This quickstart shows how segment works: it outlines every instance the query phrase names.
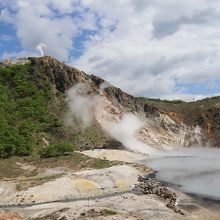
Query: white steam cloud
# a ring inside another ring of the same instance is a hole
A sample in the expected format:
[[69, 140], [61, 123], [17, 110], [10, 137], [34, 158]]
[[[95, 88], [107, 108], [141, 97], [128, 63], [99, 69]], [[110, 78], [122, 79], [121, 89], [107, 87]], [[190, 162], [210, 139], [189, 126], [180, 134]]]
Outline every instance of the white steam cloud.
[[91, 126], [92, 123], [95, 115], [98, 111], [102, 102], [101, 101], [102, 98], [98, 95], [93, 94], [89, 85], [81, 83], [78, 83], [78, 84], [71, 88], [67, 93], [67, 98], [66, 100], [68, 104], [69, 112], [66, 114], [65, 119], [65, 124], [69, 126], [74, 126], [74, 127], [78, 126], [79, 128], [84, 129], [87, 127]]
[[[87, 84], [83, 83], [79, 83], [70, 89], [67, 93], [67, 100], [69, 110], [65, 117], [65, 125], [71, 126], [75, 128], [79, 128], [83, 129], [90, 126], [95, 118], [98, 120], [103, 130], [111, 137], [122, 143], [124, 146], [130, 150], [146, 154], [151, 154], [156, 152], [156, 150], [140, 141], [137, 137], [137, 132], [143, 125], [142, 121], [138, 117], [133, 114], [122, 114], [115, 109], [116, 118], [113, 119], [111, 113], [107, 109], [105, 105], [107, 101], [99, 94], [94, 93], [93, 89]], [[103, 87], [109, 86], [109, 84], [103, 84]]]
[[36, 50], [40, 53], [40, 56], [44, 56], [44, 53], [43, 48], [46, 48], [48, 46], [46, 44], [41, 42], [42, 43], [40, 43], [36, 46]]
[[139, 152], [145, 154], [152, 154], [156, 153], [156, 150], [149, 146], [150, 145], [145, 144], [136, 137], [137, 133], [137, 132], [140, 128], [144, 126], [143, 122], [136, 116], [133, 114], [125, 114], [119, 122], [111, 121], [106, 121], [103, 125], [104, 130], [112, 137], [121, 142], [124, 146], [130, 150], [137, 152]]

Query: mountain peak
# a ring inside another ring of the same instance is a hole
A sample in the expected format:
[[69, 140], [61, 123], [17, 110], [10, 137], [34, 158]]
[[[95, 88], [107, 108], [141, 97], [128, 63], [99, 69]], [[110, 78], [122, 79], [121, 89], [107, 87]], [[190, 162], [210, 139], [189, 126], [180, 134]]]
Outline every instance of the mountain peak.
[[[110, 118], [110, 120], [120, 121], [123, 117], [123, 115], [132, 114], [140, 118], [144, 124], [138, 135], [143, 142], [151, 146], [160, 147], [184, 145], [189, 146], [197, 144], [201, 141], [207, 143], [217, 146], [220, 140], [219, 127], [216, 122], [219, 121], [220, 115], [217, 108], [219, 105], [219, 99], [213, 100], [205, 100], [200, 102], [192, 103], [183, 103], [185, 102], [176, 103], [139, 98], [135, 97], [124, 92], [119, 88], [115, 87], [101, 78], [93, 75], [89, 75], [82, 71], [68, 65], [50, 56], [32, 57], [24, 58], [12, 61], [2, 61], [0, 67], [3, 66], [7, 68], [0, 68], [2, 80], [3, 92], [6, 97], [8, 91], [15, 93], [10, 95], [15, 99], [11, 102], [18, 102], [18, 108], [25, 108], [29, 109], [30, 105], [27, 100], [33, 100], [38, 96], [39, 100], [42, 99], [41, 94], [48, 97], [48, 100], [42, 104], [43, 109], [48, 109], [49, 114], [54, 115], [55, 121], [60, 120], [66, 110], [67, 104], [65, 98], [68, 90], [79, 83], [89, 85], [88, 95], [92, 95], [86, 99], [90, 102], [89, 98], [93, 95], [102, 97], [104, 101], [102, 115], [94, 115], [100, 126], [103, 118]], [[60, 125], [60, 130], [51, 123], [46, 130], [40, 130], [47, 135], [43, 138], [48, 139], [52, 138], [52, 142], [58, 139], [65, 140], [67, 139], [72, 141], [70, 132], [66, 130], [63, 125]], [[38, 89], [31, 91], [31, 86]], [[25, 88], [22, 87], [24, 82], [26, 83]], [[49, 121], [50, 116], [45, 116], [44, 120], [48, 117]], [[35, 102], [32, 107], [37, 106]], [[12, 84], [15, 88], [12, 91]], [[43, 120], [40, 117], [39, 123]], [[202, 129], [197, 130], [198, 126]], [[196, 132], [201, 130], [200, 134]], [[3, 107], [2, 111], [5, 111]]]

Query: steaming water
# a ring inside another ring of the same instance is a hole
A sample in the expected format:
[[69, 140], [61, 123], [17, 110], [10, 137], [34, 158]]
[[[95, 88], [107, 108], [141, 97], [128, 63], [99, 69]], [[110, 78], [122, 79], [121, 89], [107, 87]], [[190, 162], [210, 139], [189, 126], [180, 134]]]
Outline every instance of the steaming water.
[[160, 155], [154, 156], [150, 156], [150, 158], [141, 162], [151, 167], [158, 172], [156, 175], [158, 179], [164, 181], [175, 184], [177, 185], [179, 189], [185, 192], [194, 194], [198, 194], [204, 197], [213, 199], [220, 200], [220, 150], [215, 149], [201, 148], [194, 148], [190, 149], [187, 149], [164, 153]]

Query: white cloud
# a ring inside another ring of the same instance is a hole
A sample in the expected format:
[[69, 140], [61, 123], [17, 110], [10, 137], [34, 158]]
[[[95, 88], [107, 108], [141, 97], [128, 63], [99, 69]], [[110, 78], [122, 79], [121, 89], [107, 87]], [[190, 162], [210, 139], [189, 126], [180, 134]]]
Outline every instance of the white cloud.
[[[217, 80], [220, 80], [220, 40], [220, 2], [216, 0], [186, 0], [182, 1], [170, 0], [163, 1], [159, 0], [62, 0], [22, 0], [18, 1], [12, 0], [10, 1], [2, 1], [1, 5], [5, 8], [1, 12], [0, 21], [13, 24], [17, 30], [17, 35], [21, 43], [23, 54], [29, 51], [33, 54], [36, 47], [40, 42], [44, 42], [47, 46], [45, 53], [67, 61], [70, 59], [73, 65], [83, 70], [100, 76], [126, 91], [135, 95], [150, 96], [173, 96], [183, 94], [184, 86], [190, 84], [207, 83], [207, 88]], [[83, 43], [82, 55], [77, 59], [71, 57], [71, 53], [74, 49], [73, 40], [84, 30], [94, 30], [92, 34], [88, 35]]]
[[[88, 11], [89, 12], [85, 13], [85, 9], [81, 7], [76, 0], [66, 0], [62, 1], [52, 0], [24, 0], [16, 1], [14, 0], [7, 4], [5, 8], [1, 12], [0, 20], [7, 23], [14, 25], [17, 30], [17, 37], [19, 38], [22, 48], [26, 51], [33, 51], [40, 42], [44, 42], [47, 46], [45, 49], [45, 54], [53, 56], [57, 58], [67, 60], [69, 56], [69, 52], [73, 47], [73, 39], [78, 35], [80, 31], [84, 29], [88, 30], [92, 30], [96, 29], [96, 23], [94, 15]], [[78, 16], [71, 15], [71, 13], [79, 13]], [[13, 8], [13, 13], [12, 10], [12, 6]]]
[[73, 65], [92, 73], [97, 74], [129, 92], [136, 95], [155, 96], [171, 95], [181, 93], [183, 88], [179, 88], [179, 84], [194, 83], [200, 83], [212, 80], [220, 79], [220, 64], [218, 61], [220, 57], [219, 51], [220, 47], [219, 39], [220, 31], [219, 27], [220, 23], [220, 3], [217, 1], [194, 0], [193, 3], [189, 0], [182, 1], [168, 0], [164, 1], [150, 0], [131, 0], [127, 1], [123, 0], [110, 2], [102, 0], [88, 1], [81, 2], [92, 10], [103, 17], [102, 19], [111, 18], [112, 22], [118, 24], [112, 33], [108, 28], [104, 27], [86, 43], [86, 49], [83, 55], [77, 60], [73, 60]]
[[13, 39], [14, 38], [10, 35], [4, 34], [0, 34], [0, 40], [3, 41], [12, 41]]
[[1, 55], [0, 59], [3, 60], [12, 59], [21, 58], [34, 56], [38, 56], [37, 52], [32, 52], [23, 50], [19, 52], [5, 52]]
[[211, 94], [203, 95], [187, 94], [181, 93], [180, 94], [168, 95], [161, 96], [161, 99], [170, 100], [182, 100], [188, 102], [190, 102], [200, 100], [205, 98], [210, 97], [220, 96], [220, 93], [215, 93]]

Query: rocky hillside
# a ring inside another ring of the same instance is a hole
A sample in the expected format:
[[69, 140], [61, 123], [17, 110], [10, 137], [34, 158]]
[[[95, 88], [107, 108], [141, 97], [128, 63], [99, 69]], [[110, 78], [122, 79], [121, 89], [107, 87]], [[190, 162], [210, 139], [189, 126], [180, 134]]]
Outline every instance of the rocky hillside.
[[151, 99], [140, 97], [139, 100], [144, 104], [145, 108], [150, 109], [164, 113], [169, 115], [172, 119], [178, 123], [183, 123], [189, 126], [200, 126], [201, 130], [203, 144], [206, 144], [210, 146], [214, 146], [219, 147], [220, 143], [220, 96], [213, 97], [207, 98], [193, 102], [174, 101], [155, 99]]
[[[102, 147], [113, 147], [121, 145], [101, 130], [106, 121], [113, 121], [117, 122], [121, 120], [125, 114], [132, 113], [141, 119], [144, 124], [137, 134], [138, 139], [147, 144], [157, 148], [181, 145], [186, 146], [210, 144], [214, 146], [218, 146], [220, 141], [219, 134], [220, 103], [219, 99], [204, 100], [196, 103], [181, 103], [179, 104], [167, 103], [137, 98], [125, 93], [119, 89], [109, 84], [99, 77], [88, 75], [81, 71], [67, 65], [51, 57], [46, 56], [39, 58], [33, 57], [12, 62], [6, 61], [0, 63], [0, 157], [6, 157], [12, 155], [28, 155], [33, 153], [37, 153], [43, 148], [51, 144], [63, 142], [73, 144], [78, 150], [82, 149]], [[89, 85], [90, 89], [89, 93], [102, 97], [102, 110], [98, 112], [94, 113], [95, 120], [91, 126], [82, 130], [74, 126], [65, 126], [63, 122], [64, 117], [68, 110], [66, 100], [66, 91], [78, 83], [84, 83]], [[103, 87], [104, 84], [108, 85]]]

